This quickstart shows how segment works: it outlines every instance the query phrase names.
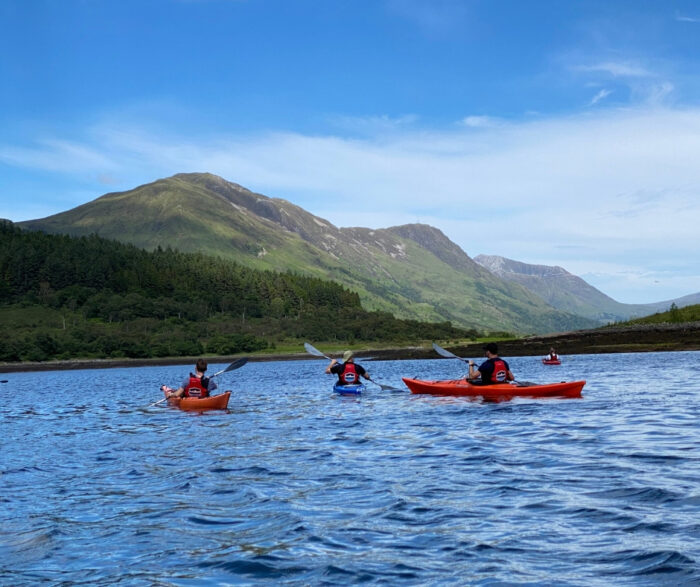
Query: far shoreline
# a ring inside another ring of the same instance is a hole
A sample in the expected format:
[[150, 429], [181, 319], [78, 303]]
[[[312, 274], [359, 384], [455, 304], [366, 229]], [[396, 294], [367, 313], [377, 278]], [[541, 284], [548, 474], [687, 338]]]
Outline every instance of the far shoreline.
[[[551, 346], [561, 355], [600, 354], [635, 352], [700, 351], [700, 322], [677, 324], [662, 324], [609, 327], [592, 330], [559, 333], [508, 340], [498, 341], [500, 354], [505, 357], [532, 356], [545, 356]], [[37, 372], [44, 371], [180, 365], [192, 365], [199, 357], [169, 357], [136, 359], [121, 358], [111, 359], [77, 359], [57, 361], [37, 362], [0, 363], [0, 373]], [[354, 346], [357, 356], [368, 355], [368, 360], [402, 360], [439, 358], [428, 342], [419, 346], [373, 349], [370, 345], [360, 348]], [[226, 356], [204, 356], [211, 363], [229, 363], [244, 356], [253, 362], [310, 360], [315, 358], [304, 352], [290, 352], [269, 354], [241, 354]], [[474, 343], [455, 345], [438, 341], [442, 345], [461, 357], [478, 358], [483, 356], [483, 343]]]

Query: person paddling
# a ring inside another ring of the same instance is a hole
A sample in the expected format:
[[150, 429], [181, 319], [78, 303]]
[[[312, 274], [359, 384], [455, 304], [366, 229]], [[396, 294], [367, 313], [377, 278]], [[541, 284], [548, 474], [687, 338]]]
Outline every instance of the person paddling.
[[209, 397], [210, 393], [217, 389], [217, 385], [215, 381], [205, 376], [208, 365], [206, 361], [200, 358], [195, 365], [195, 373], [190, 373], [189, 377], [183, 381], [180, 387], [176, 390], [171, 389], [164, 385], [160, 387], [162, 391], [167, 392], [167, 397], [195, 397], [202, 398]]
[[487, 360], [482, 363], [476, 370], [474, 367], [475, 363], [471, 359], [469, 362], [469, 369], [467, 378], [470, 380], [480, 379], [480, 381], [472, 382], [481, 385], [489, 385], [499, 383], [503, 383], [514, 380], [514, 375], [510, 370], [507, 362], [498, 356], [498, 345], [492, 342], [485, 345], [483, 348], [486, 352]]
[[331, 362], [325, 370], [326, 374], [337, 374], [340, 385], [350, 385], [358, 383], [361, 376], [367, 380], [371, 380], [369, 374], [361, 365], [354, 362], [353, 352], [349, 350], [345, 350], [343, 357], [343, 364], [339, 363], [336, 359], [332, 359]]
[[549, 353], [546, 357], [546, 360], [558, 360], [559, 358], [554, 348], [552, 346], [549, 351]]

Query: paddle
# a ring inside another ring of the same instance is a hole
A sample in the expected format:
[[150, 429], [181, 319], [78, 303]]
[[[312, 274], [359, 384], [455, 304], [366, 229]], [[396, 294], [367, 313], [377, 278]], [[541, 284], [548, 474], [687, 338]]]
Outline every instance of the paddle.
[[[212, 375], [210, 379], [218, 376], [222, 374], [239, 368], [245, 365], [248, 361], [248, 357], [243, 357], [233, 362], [224, 369]], [[165, 397], [160, 400], [149, 405], [148, 407], [152, 407], [161, 403], [167, 400], [169, 398]]]
[[210, 378], [216, 377], [222, 374], [239, 368], [243, 366], [250, 360], [246, 357], [238, 359], [230, 364], [229, 366], [222, 370], [212, 375]]
[[[310, 344], [307, 341], [304, 345], [305, 350], [309, 353], [315, 356], [323, 357], [329, 360], [333, 360], [331, 358], [320, 351]], [[385, 391], [402, 391], [399, 389], [388, 385], [384, 385], [373, 380], [374, 379], [369, 378], [368, 380], [378, 386]]]
[[455, 354], [441, 347], [434, 342], [433, 341], [432, 346], [435, 351], [442, 356], [448, 358], [455, 358], [467, 363], [469, 363], [469, 360], [458, 356]]
[[[432, 345], [435, 351], [442, 356], [448, 358], [453, 358], [458, 359], [469, 364], [469, 360], [458, 356], [443, 348], [433, 342]], [[515, 381], [514, 379], [513, 383], [520, 387], [535, 385], [539, 385], [533, 382], [523, 381]], [[467, 381], [475, 381], [475, 379], [467, 379]]]

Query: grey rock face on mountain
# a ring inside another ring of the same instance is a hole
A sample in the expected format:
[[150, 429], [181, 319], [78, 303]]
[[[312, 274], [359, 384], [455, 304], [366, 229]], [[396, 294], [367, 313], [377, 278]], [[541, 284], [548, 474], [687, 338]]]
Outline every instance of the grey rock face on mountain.
[[679, 307], [700, 303], [700, 294], [694, 294], [677, 299], [647, 304], [625, 304], [614, 300], [580, 278], [557, 266], [550, 266], [529, 264], [493, 255], [479, 254], [473, 260], [478, 263], [498, 277], [521, 285], [539, 296], [549, 304], [558, 309], [593, 319], [602, 324], [639, 317], [666, 310], [674, 303]]

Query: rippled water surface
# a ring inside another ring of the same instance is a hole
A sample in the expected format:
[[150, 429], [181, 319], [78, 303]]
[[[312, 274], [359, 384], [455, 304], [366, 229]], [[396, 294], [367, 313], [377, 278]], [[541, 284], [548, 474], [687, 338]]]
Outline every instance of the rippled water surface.
[[[154, 585], [257, 584], [397, 584], [700, 585], [700, 352], [564, 356], [561, 367], [543, 366], [534, 357], [508, 358], [517, 379], [541, 382], [586, 379], [583, 399], [516, 400], [498, 404], [383, 391], [373, 386], [360, 398], [333, 396], [325, 361], [253, 362], [221, 377], [220, 388], [233, 390], [228, 412], [190, 413], [150, 403], [160, 399], [159, 384], [176, 385], [187, 373], [187, 366], [7, 374], [2, 376], [0, 483], [0, 585], [59, 583]], [[376, 381], [403, 388], [401, 377], [452, 378], [463, 374], [465, 365], [457, 360], [365, 361]]]

